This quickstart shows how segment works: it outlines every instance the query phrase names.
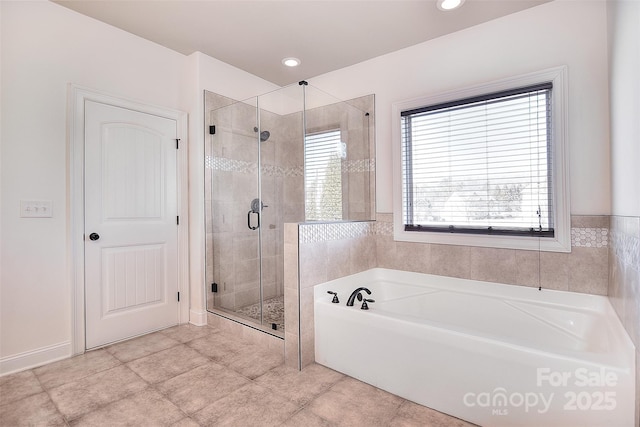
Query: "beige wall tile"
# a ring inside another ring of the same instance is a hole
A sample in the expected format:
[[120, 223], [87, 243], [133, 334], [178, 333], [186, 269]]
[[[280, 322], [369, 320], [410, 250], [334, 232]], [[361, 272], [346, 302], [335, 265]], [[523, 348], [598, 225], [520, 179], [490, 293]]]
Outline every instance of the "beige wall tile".
[[376, 245], [377, 261], [377, 266], [379, 267], [393, 269], [400, 269], [397, 265], [396, 241], [394, 241], [392, 236], [381, 235], [377, 235], [375, 245]]
[[276, 353], [280, 354], [284, 361], [285, 348], [284, 344], [284, 339], [279, 337], [276, 337], [271, 335], [265, 334], [269, 337], [268, 342], [267, 340], [268, 346], [267, 350]]
[[442, 245], [431, 244], [431, 262], [430, 271], [434, 274], [468, 279], [470, 276], [470, 247], [464, 246]]
[[299, 318], [298, 311], [299, 303], [298, 296], [298, 292], [299, 292], [297, 288], [285, 288], [284, 300], [285, 308], [285, 331], [294, 334], [298, 335], [298, 324]]
[[243, 326], [237, 322], [225, 318], [220, 316], [215, 316], [219, 318], [218, 323], [218, 327], [220, 331], [224, 333], [229, 334], [236, 336], [241, 336], [242, 332]]
[[219, 328], [221, 316], [218, 316], [213, 314], [209, 312], [207, 312], [207, 327], [208, 327], [215, 330]]
[[259, 302], [260, 298], [260, 293], [259, 284], [255, 282], [255, 286], [245, 290], [239, 290], [235, 292], [235, 297], [236, 309], [244, 307]]
[[517, 270], [515, 250], [505, 249], [471, 247], [470, 252], [470, 278], [476, 280], [513, 284], [516, 280]]
[[394, 264], [398, 269], [402, 270], [425, 273], [430, 273], [434, 270], [431, 261], [431, 249], [433, 245], [409, 242], [399, 242], [395, 242], [395, 257]]
[[284, 243], [284, 287], [291, 289], [298, 289], [299, 283], [298, 265], [299, 261], [298, 250], [298, 244]]
[[298, 369], [300, 365], [299, 352], [299, 338], [297, 334], [290, 333], [286, 328], [285, 333], [285, 364], [286, 366], [294, 369]]
[[284, 223], [284, 244], [293, 244], [298, 245], [298, 223]]
[[608, 281], [608, 248], [590, 248], [574, 247], [569, 258], [570, 263], [569, 272], [569, 291], [602, 295], [607, 295]]
[[606, 215], [596, 216], [572, 215], [571, 218], [571, 228], [609, 228], [610, 224], [610, 216]]
[[541, 252], [540, 255], [541, 268], [540, 275], [540, 285], [544, 288], [566, 291], [569, 291], [569, 263], [570, 253]]
[[299, 250], [300, 288], [310, 287], [327, 281], [327, 259], [328, 253], [327, 246], [327, 242], [316, 242], [312, 243], [300, 243]]
[[393, 214], [391, 213], [383, 213], [380, 212], [376, 213], [376, 221], [381, 222], [393, 223]]
[[314, 292], [313, 288], [301, 289], [300, 310], [300, 330], [301, 336], [300, 340], [301, 352], [301, 365], [304, 367], [314, 362], [315, 358], [314, 310]]
[[353, 270], [351, 266], [352, 264], [350, 258], [351, 248], [353, 244], [351, 240], [347, 239], [341, 239], [326, 242], [327, 252], [327, 280], [331, 280], [351, 274]]
[[376, 258], [376, 247], [372, 237], [370, 236], [364, 236], [353, 239], [346, 240], [350, 247], [350, 252], [349, 257], [350, 261], [349, 270], [351, 275], [352, 274], [376, 267], [377, 256]]
[[518, 285], [536, 287], [540, 286], [540, 252], [536, 251], [532, 251], [516, 250], [515, 253], [516, 273], [515, 284]]

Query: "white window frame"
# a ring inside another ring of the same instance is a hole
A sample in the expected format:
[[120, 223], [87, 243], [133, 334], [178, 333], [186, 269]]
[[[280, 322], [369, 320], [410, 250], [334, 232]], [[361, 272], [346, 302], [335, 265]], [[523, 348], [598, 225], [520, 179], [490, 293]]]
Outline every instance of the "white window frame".
[[[570, 201], [568, 139], [568, 103], [567, 66], [562, 66], [461, 89], [398, 102], [392, 104], [392, 135], [394, 239], [400, 241], [526, 250], [537, 250], [555, 252], [571, 252], [570, 223]], [[553, 171], [554, 237], [506, 236], [407, 231], [404, 230], [402, 194], [402, 165], [401, 112], [426, 106], [538, 84], [551, 81], [553, 85], [551, 104], [552, 112], [552, 145]]]

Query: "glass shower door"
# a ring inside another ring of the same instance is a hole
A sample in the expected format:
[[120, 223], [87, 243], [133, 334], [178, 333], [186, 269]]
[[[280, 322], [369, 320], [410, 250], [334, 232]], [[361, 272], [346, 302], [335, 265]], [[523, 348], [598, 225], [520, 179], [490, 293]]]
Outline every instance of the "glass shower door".
[[369, 137], [374, 125], [369, 113], [373, 108], [373, 95], [344, 102], [303, 82], [241, 102], [210, 92], [205, 92], [205, 106], [207, 137], [205, 146], [206, 162], [205, 177], [206, 205], [206, 280], [207, 310], [279, 336], [284, 336], [284, 224], [308, 221], [347, 221], [372, 219], [374, 211], [374, 142]]
[[207, 281], [211, 287], [206, 306], [245, 320], [262, 324], [261, 245], [261, 218], [263, 209], [260, 191], [260, 150], [257, 99], [229, 104], [211, 111], [210, 122], [216, 128], [210, 130], [207, 158], [210, 190], [207, 206], [212, 206], [206, 216], [211, 223], [207, 231], [207, 249], [211, 248], [211, 256], [207, 258]]

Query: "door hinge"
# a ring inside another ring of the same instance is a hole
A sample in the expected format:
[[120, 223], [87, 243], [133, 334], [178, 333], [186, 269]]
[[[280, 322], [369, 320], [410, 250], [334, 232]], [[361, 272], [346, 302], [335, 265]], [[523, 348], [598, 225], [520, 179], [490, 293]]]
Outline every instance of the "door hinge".
[[210, 125], [209, 128], [209, 134], [214, 135], [216, 132], [216, 126], [214, 125]]
[[179, 149], [179, 143], [180, 139], [176, 139], [176, 149]]
[[177, 215], [176, 220], [177, 225], [179, 225], [179, 215], [178, 217]]
[[177, 293], [177, 299], [179, 303], [180, 300], [180, 292]]

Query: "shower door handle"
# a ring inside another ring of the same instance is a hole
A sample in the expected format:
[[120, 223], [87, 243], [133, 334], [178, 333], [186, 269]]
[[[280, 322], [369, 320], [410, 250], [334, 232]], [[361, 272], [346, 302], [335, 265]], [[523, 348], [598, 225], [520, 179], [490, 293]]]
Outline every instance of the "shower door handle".
[[[258, 229], [260, 226], [260, 213], [252, 210], [249, 210], [247, 216], [247, 224], [249, 229], [254, 230]], [[251, 223], [251, 214], [256, 214], [257, 216], [257, 226], [252, 226]]]

